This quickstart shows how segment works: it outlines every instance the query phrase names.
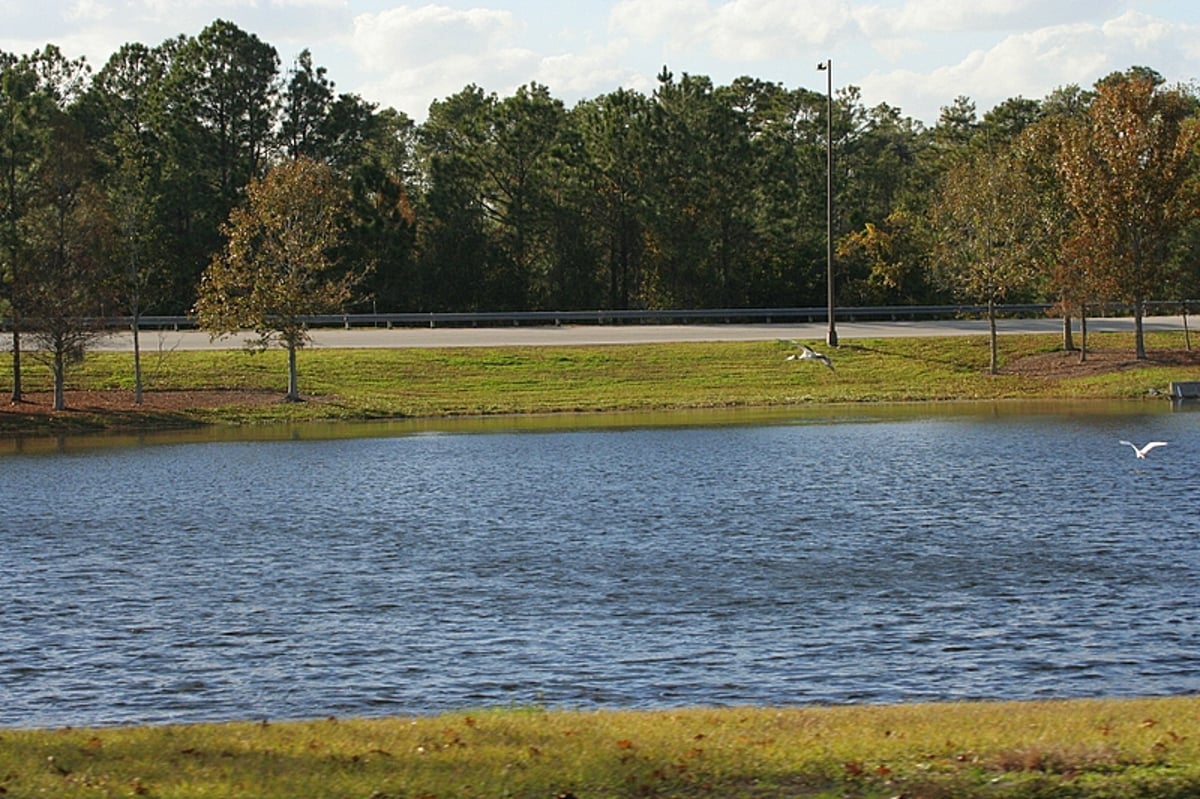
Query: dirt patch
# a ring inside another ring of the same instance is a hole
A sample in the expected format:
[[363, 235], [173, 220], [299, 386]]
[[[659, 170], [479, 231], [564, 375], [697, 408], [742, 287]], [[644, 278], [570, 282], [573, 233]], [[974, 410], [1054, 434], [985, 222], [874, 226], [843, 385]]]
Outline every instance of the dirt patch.
[[1149, 351], [1145, 360], [1137, 360], [1130, 350], [1088, 350], [1087, 361], [1080, 363], [1080, 352], [1058, 351], [1020, 358], [1000, 369], [1002, 373], [1050, 379], [1058, 379], [1093, 376], [1157, 366], [1168, 367], [1192, 366], [1200, 368], [1200, 350], [1179, 350]]
[[[68, 410], [60, 413], [84, 412], [92, 413], [143, 411], [181, 411], [197, 409], [236, 406], [245, 407], [257, 407], [282, 402], [283, 394], [276, 392], [236, 390], [170, 391], [144, 391], [142, 406], [135, 405], [133, 392], [126, 390], [84, 390], [80, 391], [67, 391], [65, 397]], [[16, 404], [0, 402], [0, 413], [29, 414], [52, 414], [53, 397], [50, 392], [25, 392], [23, 402]]]

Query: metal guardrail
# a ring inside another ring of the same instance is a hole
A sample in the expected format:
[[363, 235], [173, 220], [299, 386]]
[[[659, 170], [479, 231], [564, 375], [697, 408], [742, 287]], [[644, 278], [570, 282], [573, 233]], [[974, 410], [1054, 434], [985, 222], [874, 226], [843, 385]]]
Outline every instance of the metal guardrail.
[[[302, 317], [309, 327], [481, 327], [580, 324], [642, 324], [823, 322], [827, 320], [827, 308], [803, 307], [642, 310], [519, 311], [370, 313], [317, 315]], [[888, 321], [979, 317], [987, 313], [987, 305], [856, 306], [836, 308], [835, 321]], [[142, 329], [189, 329], [198, 326], [193, 316], [144, 315], [138, 320]], [[999, 305], [995, 307], [996, 314], [1008, 318], [1046, 315], [1054, 306], [1046, 303]], [[1147, 312], [1188, 314], [1190, 308], [1200, 306], [1200, 300], [1146, 302]], [[1113, 304], [1098, 308], [1092, 316], [1128, 315], [1133, 311], [1131, 306]], [[134, 318], [126, 316], [105, 319], [105, 326], [115, 329], [130, 328]], [[8, 330], [7, 321], [0, 319], [0, 330]]]
[[[796, 321], [817, 322], [827, 320], [827, 309], [822, 307], [754, 308], [638, 310], [513, 311], [339, 314], [305, 316], [304, 321], [309, 327], [484, 327], [533, 325], [604, 324], [767, 323]], [[950, 318], [987, 312], [985, 306], [868, 306], [837, 309], [835, 320]], [[181, 316], [143, 316], [140, 320], [141, 327], [152, 329], [186, 329], [196, 326], [194, 318]], [[1042, 314], [1051, 306], [1046, 305], [1005, 306], [1004, 314]], [[128, 316], [112, 319], [113, 327], [128, 327], [133, 321]]]

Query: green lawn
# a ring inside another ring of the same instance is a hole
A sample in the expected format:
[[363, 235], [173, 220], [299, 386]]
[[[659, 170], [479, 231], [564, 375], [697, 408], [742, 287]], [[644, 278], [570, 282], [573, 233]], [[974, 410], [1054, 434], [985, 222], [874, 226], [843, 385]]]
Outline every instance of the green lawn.
[[[1025, 358], [1057, 350], [1058, 338], [1046, 335], [1017, 335], [1001, 337], [1004, 374], [989, 375], [987, 337], [852, 340], [831, 351], [836, 369], [830, 370], [814, 362], [786, 362], [789, 346], [782, 342], [691, 343], [570, 347], [506, 347], [459, 349], [325, 349], [300, 352], [299, 364], [303, 403], [244, 403], [234, 395], [218, 407], [187, 407], [169, 412], [139, 411], [132, 407], [132, 358], [125, 353], [93, 353], [71, 373], [69, 391], [103, 389], [126, 393], [128, 404], [109, 414], [69, 412], [51, 417], [19, 407], [0, 415], [0, 434], [218, 423], [627, 411], [732, 407], [772, 407], [808, 404], [990, 399], [1144, 399], [1152, 390], [1166, 391], [1171, 381], [1198, 379], [1200, 368], [1155, 362], [1154, 353], [1183, 350], [1183, 333], [1154, 333], [1147, 336], [1152, 360], [1134, 366], [1130, 334], [1093, 334], [1091, 350], [1129, 353], [1129, 365], [1105, 374], [1071, 370], [1053, 375], [1033, 375], [1014, 370]], [[180, 351], [148, 356], [146, 388], [151, 392], [245, 389], [276, 393], [281, 400], [286, 386], [285, 355], [280, 349], [257, 354], [234, 350], [210, 352]], [[24, 381], [27, 392], [48, 390], [49, 371], [28, 359]], [[11, 381], [10, 365], [0, 363], [0, 387]]]

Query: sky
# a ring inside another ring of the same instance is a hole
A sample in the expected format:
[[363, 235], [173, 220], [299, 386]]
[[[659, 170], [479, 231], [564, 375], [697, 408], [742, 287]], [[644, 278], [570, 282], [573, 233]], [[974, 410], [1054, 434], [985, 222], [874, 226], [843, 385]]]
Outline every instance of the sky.
[[1171, 83], [1191, 84], [1200, 78], [1200, 4], [1194, 0], [616, 0], [488, 0], [403, 3], [389, 0], [0, 0], [0, 50], [23, 55], [51, 43], [70, 57], [84, 56], [96, 70], [124, 43], [137, 42], [152, 46], [181, 34], [195, 36], [217, 18], [230, 21], [276, 48], [285, 71], [306, 48], [338, 90], [425, 120], [430, 103], [474, 85], [503, 97], [534, 81], [569, 106], [624, 88], [652, 94], [663, 66], [675, 74], [707, 75], [719, 87], [743, 76], [824, 92], [829, 86], [817, 63], [832, 61], [832, 90], [856, 85], [866, 106], [886, 103], [928, 126], [960, 95], [972, 99], [980, 116], [1009, 97], [1041, 99], [1056, 88], [1075, 84], [1088, 89], [1101, 77], [1136, 65], [1152, 67]]

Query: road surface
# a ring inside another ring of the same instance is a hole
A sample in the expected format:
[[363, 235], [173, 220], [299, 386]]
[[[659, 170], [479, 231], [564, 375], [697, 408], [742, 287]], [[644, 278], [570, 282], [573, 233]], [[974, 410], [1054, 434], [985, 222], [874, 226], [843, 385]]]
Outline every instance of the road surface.
[[[696, 324], [676, 325], [632, 324], [477, 327], [320, 328], [312, 330], [312, 348], [433, 348], [454, 347], [588, 345], [710, 341], [751, 341], [795, 339], [817, 344], [825, 341], [827, 324], [821, 322], [788, 324]], [[923, 336], [987, 335], [987, 320], [966, 319], [938, 321], [847, 321], [836, 324], [839, 340]], [[144, 350], [196, 350], [237, 348], [243, 345], [245, 336], [231, 336], [212, 341], [206, 332], [194, 330], [142, 330], [141, 345]], [[999, 320], [999, 333], [1060, 333], [1062, 325], [1060, 318]], [[1089, 332], [1133, 331], [1133, 318], [1088, 319]], [[1179, 316], [1146, 317], [1145, 330], [1184, 330], [1184, 319]], [[131, 334], [117, 334], [98, 343], [93, 350], [123, 351], [131, 349]]]

